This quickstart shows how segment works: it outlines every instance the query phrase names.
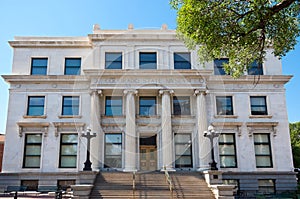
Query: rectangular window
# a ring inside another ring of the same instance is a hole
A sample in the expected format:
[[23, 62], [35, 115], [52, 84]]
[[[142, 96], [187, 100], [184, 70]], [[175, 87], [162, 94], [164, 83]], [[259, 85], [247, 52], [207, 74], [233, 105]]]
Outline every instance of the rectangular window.
[[191, 69], [190, 57], [190, 53], [174, 53], [174, 69]]
[[272, 166], [272, 160], [271, 147], [270, 138], [269, 134], [254, 134], [254, 145], [255, 149], [256, 165], [257, 168], [271, 168]]
[[229, 61], [229, 59], [227, 58], [223, 58], [221, 59], [215, 59], [214, 62], [214, 74], [217, 75], [226, 75], [223, 64], [227, 64]]
[[79, 97], [77, 96], [64, 96], [63, 99], [62, 115], [71, 115], [69, 116], [75, 115], [79, 115]]
[[191, 114], [190, 109], [190, 97], [188, 96], [174, 96], [173, 99], [173, 107], [174, 115], [189, 115]]
[[218, 115], [233, 115], [233, 109], [232, 100], [232, 96], [217, 96], [216, 98], [217, 114]]
[[122, 97], [120, 96], [107, 96], [105, 102], [105, 115], [108, 116], [119, 116], [123, 115], [122, 112]]
[[38, 187], [39, 181], [37, 180], [21, 180], [21, 186], [22, 186], [26, 187], [26, 191], [38, 191]]
[[32, 58], [31, 63], [31, 75], [47, 75], [47, 68], [48, 62], [48, 58]]
[[157, 56], [156, 52], [152, 53], [154, 52], [140, 52], [139, 57], [139, 63], [140, 69], [157, 69]]
[[156, 97], [140, 97], [139, 102], [139, 114], [142, 116], [151, 116], [156, 115]]
[[250, 68], [248, 70], [248, 75], [263, 75], [263, 68], [262, 64], [257, 62], [258, 61], [254, 61], [250, 66]]
[[189, 134], [175, 134], [175, 139], [174, 137], [175, 145], [175, 157], [176, 155], [175, 166], [177, 168], [189, 168], [193, 167], [192, 164], [192, 144], [191, 135]]
[[107, 168], [122, 168], [122, 134], [105, 134], [105, 158], [104, 167]]
[[61, 134], [60, 154], [60, 158], [59, 167], [62, 168], [76, 168], [77, 166], [77, 151], [78, 135], [76, 134]]
[[271, 179], [261, 179], [259, 180], [258, 181], [258, 190], [259, 188], [258, 192], [260, 193], [267, 194], [271, 194], [275, 193], [275, 180]]
[[264, 96], [252, 96], [250, 97], [251, 111], [251, 115], [265, 115], [269, 114], [267, 112], [266, 97]]
[[223, 168], [236, 168], [237, 166], [236, 148], [235, 145], [235, 134], [221, 134], [219, 138], [219, 149], [220, 163], [220, 167]]
[[44, 115], [44, 109], [45, 97], [43, 96], [29, 96], [28, 98], [27, 115], [30, 116], [40, 116]]
[[106, 52], [105, 55], [105, 68], [108, 69], [122, 69], [122, 53], [110, 53]]
[[23, 168], [40, 168], [41, 151], [42, 143], [42, 134], [26, 134], [25, 139], [25, 148], [24, 153]]
[[81, 65], [81, 58], [65, 58], [65, 70], [64, 74], [67, 75], [80, 75]]

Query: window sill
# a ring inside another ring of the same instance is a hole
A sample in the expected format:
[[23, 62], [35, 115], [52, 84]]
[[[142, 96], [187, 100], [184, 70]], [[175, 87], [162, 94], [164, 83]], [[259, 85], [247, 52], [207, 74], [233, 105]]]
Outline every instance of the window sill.
[[61, 115], [57, 117], [61, 118], [59, 119], [70, 118], [82, 118], [82, 116], [78, 115]]
[[249, 118], [270, 118], [268, 119], [272, 118], [272, 115], [250, 115]]
[[105, 115], [101, 115], [101, 117], [106, 118], [123, 118], [126, 116], [124, 115], [119, 115], [111, 116]]
[[195, 118], [195, 115], [173, 115], [170, 117], [175, 118]]
[[22, 117], [26, 119], [35, 118], [45, 119], [48, 117], [46, 115], [34, 116], [25, 115]]
[[235, 119], [239, 117], [236, 115], [214, 115], [214, 118], [234, 118]]
[[144, 115], [146, 116], [142, 115], [138, 115], [135, 117], [139, 119], [140, 118], [155, 118], [159, 119], [160, 117], [160, 115], [154, 115], [148, 116]]

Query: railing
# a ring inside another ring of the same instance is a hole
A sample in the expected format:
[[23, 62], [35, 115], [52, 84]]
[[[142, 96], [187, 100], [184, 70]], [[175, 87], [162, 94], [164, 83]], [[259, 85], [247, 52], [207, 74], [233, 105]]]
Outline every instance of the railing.
[[173, 198], [173, 189], [174, 189], [172, 181], [168, 172], [166, 168], [166, 166], [164, 166], [164, 170], [167, 184], [168, 184], [170, 192], [171, 198]]
[[133, 197], [135, 195], [136, 185], [136, 171], [133, 171], [132, 180], [132, 185], [133, 193]]

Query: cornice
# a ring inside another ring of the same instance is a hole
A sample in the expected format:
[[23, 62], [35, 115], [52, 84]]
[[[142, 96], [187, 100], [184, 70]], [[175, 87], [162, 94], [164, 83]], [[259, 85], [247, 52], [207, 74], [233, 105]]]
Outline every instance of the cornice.
[[239, 78], [235, 79], [230, 76], [225, 75], [219, 76], [221, 75], [212, 75], [207, 79], [208, 83], [214, 84], [214, 83], [218, 84], [221, 82], [225, 84], [237, 84], [235, 83], [244, 84], [254, 83], [261, 84], [285, 84], [294, 76], [290, 75], [262, 75], [260, 76], [246, 75]]
[[83, 75], [2, 75], [2, 77], [6, 82], [11, 83], [54, 83], [66, 83], [85, 82], [89, 82], [89, 80]]

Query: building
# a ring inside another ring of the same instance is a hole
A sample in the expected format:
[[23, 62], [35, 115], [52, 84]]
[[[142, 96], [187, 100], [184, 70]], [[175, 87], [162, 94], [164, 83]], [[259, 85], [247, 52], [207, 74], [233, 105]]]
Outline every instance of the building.
[[2, 171], [2, 167], [3, 155], [4, 149], [5, 135], [1, 134], [0, 134], [0, 173]]
[[221, 135], [214, 140], [214, 155], [219, 169], [223, 174], [223, 182], [236, 184], [241, 192], [278, 192], [296, 189], [296, 179], [293, 166], [286, 106], [284, 86], [292, 76], [282, 75], [281, 62], [271, 54], [272, 49], [268, 49], [267, 58], [263, 66], [254, 63], [250, 70], [245, 70], [245, 75], [238, 79], [233, 79], [224, 73], [222, 63], [228, 61], [226, 58], [212, 61], [203, 66], [199, 64], [196, 51], [189, 51], [181, 41], [177, 39], [175, 31], [163, 25], [161, 30], [135, 30], [131, 24], [127, 30], [102, 30], [95, 24], [93, 33], [83, 37], [17, 37], [9, 43], [14, 51], [11, 75], [2, 76], [10, 85], [10, 89], [3, 168], [4, 175], [14, 174], [10, 182], [35, 186], [39, 184], [81, 183], [87, 148], [87, 139], [81, 135], [90, 129], [97, 136], [91, 139], [90, 152], [93, 171], [138, 171], [169, 170], [204, 171], [208, 169], [211, 158], [211, 146], [208, 138], [204, 137], [204, 133], [210, 124]]

